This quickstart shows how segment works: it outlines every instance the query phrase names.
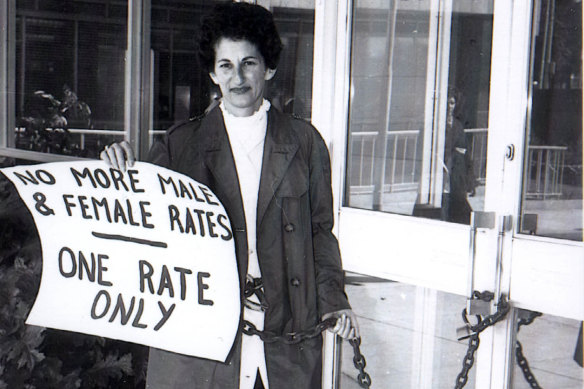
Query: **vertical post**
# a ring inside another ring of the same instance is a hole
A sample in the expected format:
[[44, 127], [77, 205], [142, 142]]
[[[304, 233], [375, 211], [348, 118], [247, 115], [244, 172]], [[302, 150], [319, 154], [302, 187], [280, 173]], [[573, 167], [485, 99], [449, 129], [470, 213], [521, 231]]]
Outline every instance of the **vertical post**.
[[15, 113], [15, 85], [14, 81], [15, 77], [15, 25], [16, 19], [15, 4], [15, 0], [8, 0], [0, 3], [0, 147], [14, 147]]
[[[347, 129], [346, 124], [347, 113], [350, 28], [350, 5], [348, 0], [331, 1], [321, 0], [315, 0], [314, 53], [313, 62], [312, 109], [312, 122], [322, 135], [328, 146], [331, 154], [332, 182], [335, 212], [340, 209], [340, 201], [343, 182], [342, 161], [344, 155], [344, 141]], [[324, 333], [323, 356], [323, 370], [322, 389], [334, 389], [339, 388], [341, 339], [328, 331]], [[333, 147], [333, 139], [339, 147]], [[335, 225], [338, 229], [338, 218]]]
[[[428, 44], [427, 55], [427, 68], [426, 75], [424, 119], [424, 127], [421, 134], [422, 138], [421, 172], [420, 176], [419, 199], [419, 203], [424, 205], [431, 204], [433, 196], [431, 192], [433, 187], [432, 183], [435, 179], [432, 173], [435, 158], [432, 156], [433, 144], [433, 136], [435, 117], [435, 106], [437, 102], [436, 82], [439, 53], [439, 44]], [[440, 2], [430, 2], [429, 7], [429, 23], [428, 42], [438, 42], [440, 22]]]
[[347, 132], [350, 57], [351, 4], [349, 0], [330, 1], [318, 0], [315, 3], [314, 51], [313, 62], [312, 106], [312, 122], [322, 135], [329, 148], [331, 156], [333, 199], [334, 197], [334, 211], [340, 210], [342, 199], [344, 176], [345, 143]]
[[412, 363], [410, 383], [410, 388], [425, 389], [431, 389], [434, 384], [434, 352], [436, 343], [435, 336], [436, 330], [437, 290], [418, 286], [415, 288], [414, 323], [414, 333], [412, 338], [411, 359]]
[[379, 137], [376, 142], [377, 146], [375, 152], [375, 156], [379, 156], [373, 161], [374, 171], [374, 176], [373, 203], [372, 210], [382, 210], [383, 200], [387, 153], [387, 145], [388, 133], [390, 130], [391, 108], [393, 73], [393, 60], [395, 36], [395, 32], [397, 13], [397, 2], [391, 2], [388, 11], [388, 18], [387, 25], [388, 37], [386, 49], [386, 53], [388, 58], [388, 76], [385, 126], [379, 130]]
[[324, 333], [323, 356], [323, 372], [322, 389], [337, 389], [341, 388], [341, 370], [342, 348], [343, 339], [337, 335], [327, 331]]
[[148, 138], [151, 127], [150, 112], [151, 108], [150, 87], [150, 69], [151, 65], [150, 42], [150, 0], [128, 0], [128, 29], [125, 77], [126, 81], [125, 96], [125, 139], [130, 142], [138, 158], [146, 156], [149, 146]]

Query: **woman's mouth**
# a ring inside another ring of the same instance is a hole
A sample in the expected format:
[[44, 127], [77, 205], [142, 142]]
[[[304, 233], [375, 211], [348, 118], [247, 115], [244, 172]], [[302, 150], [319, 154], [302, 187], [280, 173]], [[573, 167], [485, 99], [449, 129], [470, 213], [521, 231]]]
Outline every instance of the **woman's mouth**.
[[251, 88], [248, 86], [240, 86], [242, 87], [233, 88], [229, 89], [230, 92], [235, 94], [237, 95], [241, 95], [248, 92]]
[[251, 88], [248, 86], [243, 86], [245, 87], [240, 87], [230, 88], [230, 92], [234, 94], [244, 94], [248, 92]]

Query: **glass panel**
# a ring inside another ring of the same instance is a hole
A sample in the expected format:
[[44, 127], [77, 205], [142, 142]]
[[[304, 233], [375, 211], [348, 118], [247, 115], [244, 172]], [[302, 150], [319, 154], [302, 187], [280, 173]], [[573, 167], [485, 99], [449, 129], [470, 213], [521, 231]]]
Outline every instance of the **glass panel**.
[[163, 134], [166, 129], [172, 125], [203, 113], [211, 102], [211, 88], [208, 75], [201, 68], [198, 62], [196, 43], [196, 33], [199, 27], [202, 15], [210, 10], [216, 2], [192, 1], [185, 1], [169, 2], [165, 0], [153, 0], [151, 6], [151, 43], [154, 64], [152, 81], [154, 94], [153, 104], [154, 133], [158, 135]]
[[89, 1], [79, 2], [47, 0], [43, 1], [17, 1], [16, 38], [16, 133], [14, 137], [15, 147], [22, 149], [79, 156], [96, 157], [103, 146], [123, 137], [124, 111], [125, 58], [127, 26], [127, 1], [117, 1], [114, 5], [100, 1]]
[[380, 2], [357, 0], [354, 7], [353, 25], [349, 131], [344, 206], [426, 217], [469, 224], [471, 210], [482, 210], [486, 172], [486, 151], [493, 0], [441, 2], [439, 8], [431, 1], [405, 2], [388, 2], [380, 8]]
[[[195, 37], [200, 24], [200, 17], [221, 1], [186, 0], [169, 2], [165, 0], [153, 0], [151, 18], [151, 46], [153, 50], [154, 130], [155, 137], [163, 134], [165, 129], [174, 124], [202, 114], [212, 101], [219, 97], [219, 90], [211, 81], [207, 73], [201, 68], [197, 54]], [[269, 89], [267, 95], [272, 104], [286, 112], [293, 113], [307, 119], [311, 118], [312, 70], [314, 39], [314, 1], [281, 1], [271, 0], [257, 3], [271, 10], [284, 45], [276, 75], [268, 85]]]
[[[372, 387], [392, 389], [430, 389], [453, 388], [462, 367], [462, 362], [467, 350], [467, 341], [458, 342], [456, 338], [456, 328], [462, 325], [461, 312], [467, 302], [464, 297], [416, 286], [349, 273], [346, 280], [346, 290], [354, 311], [358, 316], [362, 339], [361, 350], [367, 362], [365, 370], [372, 377]], [[358, 389], [357, 376], [358, 372], [353, 366], [353, 350], [348, 342], [343, 342], [341, 361], [341, 389]], [[469, 374], [467, 388], [474, 388], [475, 368]]]
[[[549, 315], [537, 316], [538, 314], [531, 311], [519, 310], [519, 323], [528, 322], [533, 319], [530, 325], [520, 325], [517, 337], [516, 355], [517, 363], [514, 367], [512, 388], [517, 389], [525, 389], [534, 387], [572, 389], [581, 389], [584, 384], [584, 371], [582, 367], [582, 322]], [[539, 387], [532, 384], [538, 383]]]
[[582, 241], [582, 231], [582, 151], [582, 1], [543, 0], [536, 2], [534, 10], [534, 23], [532, 45], [532, 103], [524, 173], [521, 233]]

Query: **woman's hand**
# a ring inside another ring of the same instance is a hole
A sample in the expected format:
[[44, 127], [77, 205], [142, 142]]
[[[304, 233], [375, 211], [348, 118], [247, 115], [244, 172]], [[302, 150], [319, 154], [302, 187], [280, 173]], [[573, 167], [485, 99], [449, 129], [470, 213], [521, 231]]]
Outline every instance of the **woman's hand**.
[[345, 309], [325, 314], [322, 318], [323, 321], [330, 318], [337, 318], [337, 321], [334, 327], [328, 330], [337, 334], [345, 339], [354, 339], [360, 337], [359, 325], [358, 324], [357, 317], [351, 309]]
[[106, 146], [104, 150], [100, 154], [100, 158], [107, 163], [107, 165], [115, 169], [125, 172], [126, 166], [131, 167], [134, 165], [135, 159], [134, 153], [130, 145], [127, 141], [123, 141], [118, 143], [114, 143], [110, 146]]

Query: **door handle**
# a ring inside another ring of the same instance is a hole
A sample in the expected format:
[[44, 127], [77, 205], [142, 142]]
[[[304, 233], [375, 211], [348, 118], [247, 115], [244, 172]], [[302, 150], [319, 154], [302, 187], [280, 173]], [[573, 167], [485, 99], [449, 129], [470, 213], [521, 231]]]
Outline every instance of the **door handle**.
[[495, 212], [472, 211], [471, 215], [470, 226], [469, 251], [468, 276], [467, 281], [467, 312], [472, 315], [486, 315], [490, 313], [490, 305], [481, 300], [473, 299], [474, 287], [474, 273], [476, 253], [476, 240], [478, 229], [493, 229], [495, 226]]

